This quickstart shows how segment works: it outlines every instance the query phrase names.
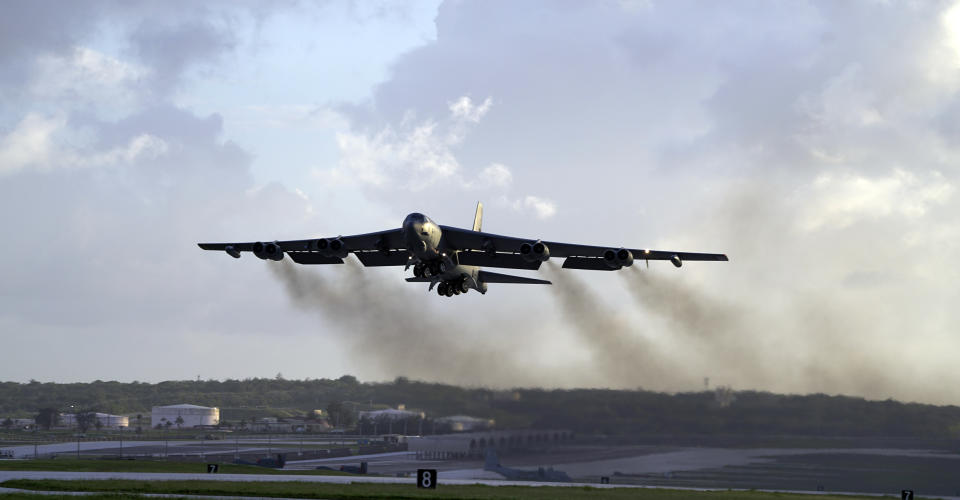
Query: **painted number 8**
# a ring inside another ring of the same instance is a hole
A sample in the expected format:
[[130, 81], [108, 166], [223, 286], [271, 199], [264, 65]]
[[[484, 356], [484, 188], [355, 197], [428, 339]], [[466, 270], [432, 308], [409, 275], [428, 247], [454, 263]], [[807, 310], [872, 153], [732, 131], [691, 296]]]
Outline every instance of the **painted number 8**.
[[428, 488], [430, 488], [432, 483], [432, 476], [430, 471], [424, 471], [422, 477], [421, 483], [423, 487]]

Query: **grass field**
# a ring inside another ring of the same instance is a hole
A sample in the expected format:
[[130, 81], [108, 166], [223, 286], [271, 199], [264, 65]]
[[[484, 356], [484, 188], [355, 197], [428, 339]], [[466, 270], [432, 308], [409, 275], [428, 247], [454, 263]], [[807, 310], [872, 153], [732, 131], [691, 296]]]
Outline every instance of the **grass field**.
[[97, 480], [66, 481], [56, 480], [21, 480], [1, 482], [1, 487], [40, 491], [72, 491], [99, 492], [110, 495], [153, 493], [196, 495], [344, 499], [417, 499], [446, 498], [488, 500], [527, 499], [539, 500], [562, 499], [619, 500], [623, 499], [652, 500], [832, 500], [878, 499], [872, 497], [788, 494], [750, 491], [722, 491], [708, 492], [662, 489], [520, 486], [441, 485], [435, 490], [421, 490], [410, 484], [372, 484], [368, 483], [336, 484], [296, 482], [250, 482]]
[[[28, 471], [30, 470], [47, 471], [94, 472], [144, 472], [177, 473], [206, 473], [206, 464], [198, 462], [172, 462], [156, 460], [119, 460], [97, 459], [73, 459], [60, 458], [56, 459], [20, 460], [0, 460], [0, 470]], [[267, 474], [288, 475], [292, 474], [321, 475], [337, 475], [346, 474], [338, 471], [316, 470], [280, 470], [249, 465], [225, 464], [220, 464], [219, 472], [226, 474]]]

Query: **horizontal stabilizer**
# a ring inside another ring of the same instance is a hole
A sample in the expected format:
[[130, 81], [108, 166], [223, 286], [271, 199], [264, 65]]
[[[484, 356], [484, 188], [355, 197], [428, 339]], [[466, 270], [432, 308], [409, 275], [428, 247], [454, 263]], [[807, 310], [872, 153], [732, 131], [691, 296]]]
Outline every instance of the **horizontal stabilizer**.
[[358, 252], [354, 253], [364, 266], [369, 267], [392, 266], [402, 266], [407, 264], [409, 260], [409, 254], [405, 251], [391, 251], [386, 254], [376, 251], [374, 252]]
[[408, 282], [419, 282], [428, 283], [432, 281], [431, 278], [423, 277], [410, 277], [405, 279]]
[[612, 268], [604, 262], [603, 258], [575, 257], [568, 257], [564, 262], [562, 266], [563, 268], [605, 271], [611, 271], [619, 269], [621, 267]]
[[538, 270], [542, 262], [538, 260], [530, 262], [522, 258], [519, 254], [509, 253], [501, 253], [489, 254], [485, 252], [471, 251], [462, 251], [457, 254], [459, 263], [463, 265], [486, 267]]
[[343, 264], [344, 261], [339, 257], [327, 256], [314, 252], [289, 252], [287, 255], [297, 263], [307, 265], [330, 264]]
[[525, 284], [552, 284], [550, 281], [503, 274], [490, 272], [480, 270], [478, 277], [479, 281], [483, 283], [502, 283]]

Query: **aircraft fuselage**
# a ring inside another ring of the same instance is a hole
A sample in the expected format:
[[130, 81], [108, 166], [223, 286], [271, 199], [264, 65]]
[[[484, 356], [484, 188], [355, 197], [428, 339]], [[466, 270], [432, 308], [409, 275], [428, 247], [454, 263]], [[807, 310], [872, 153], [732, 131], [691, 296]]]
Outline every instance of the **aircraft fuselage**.
[[[479, 267], [461, 265], [457, 262], [455, 251], [445, 247], [441, 228], [430, 218], [420, 213], [411, 213], [405, 219], [402, 225], [402, 229], [407, 250], [410, 254], [414, 265], [414, 274], [418, 277], [427, 277], [432, 279], [431, 288], [439, 282], [446, 287], [460, 287], [464, 286], [485, 293], [488, 287], [478, 280]], [[461, 287], [462, 292], [467, 291]]]

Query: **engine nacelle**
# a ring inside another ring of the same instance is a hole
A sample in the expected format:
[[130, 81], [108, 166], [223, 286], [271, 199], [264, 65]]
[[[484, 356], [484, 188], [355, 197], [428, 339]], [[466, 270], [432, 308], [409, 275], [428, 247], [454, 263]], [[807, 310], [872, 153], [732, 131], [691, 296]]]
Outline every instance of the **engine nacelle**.
[[673, 265], [679, 269], [682, 265], [682, 261], [679, 255], [675, 254], [671, 256], [670, 260]]
[[616, 258], [617, 256], [617, 262], [623, 267], [629, 267], [633, 264], [634, 258], [632, 252], [624, 248], [622, 248], [617, 251]]
[[340, 238], [323, 238], [315, 241], [314, 244], [315, 249], [324, 256], [329, 257], [334, 257], [345, 258], [348, 253], [346, 249], [346, 246]]
[[264, 251], [264, 247], [265, 247], [264, 243], [258, 241], [252, 244], [252, 250], [255, 256], [261, 259], [266, 259], [267, 257]]
[[616, 270], [622, 267], [617, 257], [618, 251], [613, 249], [608, 249], [603, 252], [602, 258], [605, 264], [611, 269]]
[[550, 252], [548, 246], [538, 240], [538, 241], [531, 243], [523, 243], [518, 250], [522, 258], [528, 262], [534, 262], [538, 261], [543, 262], [547, 261], [550, 257]]
[[276, 261], [282, 260], [284, 256], [284, 253], [279, 244], [275, 242], [271, 242], [263, 244], [263, 250], [264, 258]]
[[345, 243], [339, 238], [334, 238], [329, 240], [329, 248], [331, 255], [336, 257], [343, 258], [347, 256], [348, 252]]
[[239, 258], [242, 256], [241, 255], [240, 251], [236, 249], [233, 245], [227, 245], [225, 248], [225, 252], [229, 255], [235, 258]]

